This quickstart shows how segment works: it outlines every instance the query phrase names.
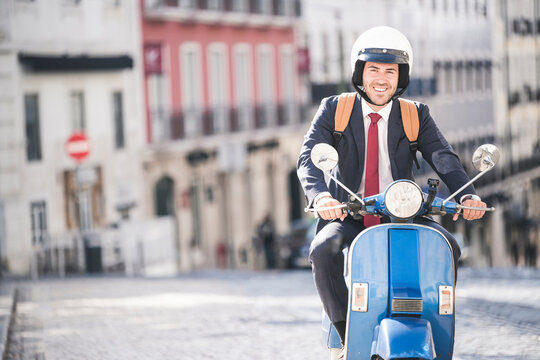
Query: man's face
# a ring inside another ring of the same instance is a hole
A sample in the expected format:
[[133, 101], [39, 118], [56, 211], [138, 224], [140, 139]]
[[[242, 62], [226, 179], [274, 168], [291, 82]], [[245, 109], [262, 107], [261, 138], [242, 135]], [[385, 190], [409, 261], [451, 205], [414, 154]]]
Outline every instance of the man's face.
[[384, 106], [396, 92], [399, 76], [399, 68], [397, 64], [390, 64], [370, 62], [366, 62], [363, 75], [363, 82], [364, 90], [372, 102], [379, 106]]

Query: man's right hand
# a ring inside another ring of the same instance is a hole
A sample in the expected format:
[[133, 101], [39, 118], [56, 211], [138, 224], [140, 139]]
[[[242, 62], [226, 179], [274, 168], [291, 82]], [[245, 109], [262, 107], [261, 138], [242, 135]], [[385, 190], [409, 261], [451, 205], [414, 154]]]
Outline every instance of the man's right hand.
[[[343, 220], [346, 218], [347, 214], [343, 212], [341, 208], [326, 210], [318, 212], [319, 217], [325, 220], [331, 220], [338, 219]], [[325, 196], [320, 198], [315, 205], [315, 211], [319, 208], [335, 206], [341, 205], [341, 203], [329, 196]]]

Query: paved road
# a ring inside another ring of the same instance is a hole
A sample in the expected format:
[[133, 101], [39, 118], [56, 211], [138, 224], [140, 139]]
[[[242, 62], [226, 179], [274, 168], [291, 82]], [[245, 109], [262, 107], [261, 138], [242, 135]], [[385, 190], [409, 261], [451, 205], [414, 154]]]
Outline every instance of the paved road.
[[[111, 277], [86, 277], [19, 283], [20, 294], [15, 321], [8, 348], [8, 359], [45, 359], [49, 360], [86, 359], [250, 359], [327, 359], [327, 350], [321, 345], [320, 326], [321, 307], [309, 271], [287, 272], [206, 272], [169, 279], [150, 279]], [[466, 269], [461, 272], [457, 292], [456, 360], [537, 359], [540, 352], [540, 272], [519, 270], [507, 271], [477, 271]]]

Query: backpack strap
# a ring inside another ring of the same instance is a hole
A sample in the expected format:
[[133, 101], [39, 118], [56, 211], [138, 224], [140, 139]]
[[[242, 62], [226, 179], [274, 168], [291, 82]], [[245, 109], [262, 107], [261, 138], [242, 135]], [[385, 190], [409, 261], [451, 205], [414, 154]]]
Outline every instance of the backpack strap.
[[409, 141], [409, 147], [416, 165], [417, 169], [421, 169], [420, 168], [418, 161], [416, 157], [416, 152], [418, 148], [419, 119], [418, 115], [418, 111], [415, 103], [409, 100], [399, 98], [400, 104], [402, 122], [405, 133]]
[[335, 114], [335, 123], [333, 135], [333, 147], [337, 149], [339, 143], [342, 137], [343, 133], [347, 126], [351, 115], [356, 97], [356, 92], [349, 93], [343, 93], [339, 95], [338, 102]]

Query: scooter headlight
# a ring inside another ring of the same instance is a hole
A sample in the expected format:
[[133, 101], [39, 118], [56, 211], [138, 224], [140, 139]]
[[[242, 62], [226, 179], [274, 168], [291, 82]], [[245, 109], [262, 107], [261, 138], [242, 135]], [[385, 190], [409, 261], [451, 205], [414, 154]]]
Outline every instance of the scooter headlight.
[[384, 201], [387, 210], [393, 217], [401, 219], [407, 219], [415, 216], [420, 211], [423, 201], [423, 194], [419, 186], [411, 181], [403, 180], [401, 181], [397, 181], [393, 183], [387, 188]]

